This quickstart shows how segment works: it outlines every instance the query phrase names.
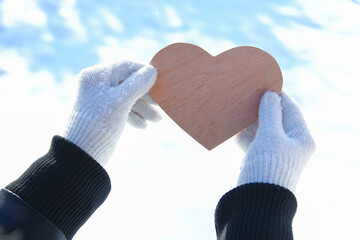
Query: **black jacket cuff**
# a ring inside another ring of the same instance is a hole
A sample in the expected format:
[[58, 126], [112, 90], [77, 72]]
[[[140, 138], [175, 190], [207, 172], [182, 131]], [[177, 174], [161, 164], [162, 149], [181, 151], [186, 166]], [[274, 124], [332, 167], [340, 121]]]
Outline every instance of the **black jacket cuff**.
[[[52, 240], [66, 240], [64, 233], [57, 228], [53, 223], [40, 213], [20, 198], [13, 193], [5, 189], [1, 189], [0, 194], [0, 226], [3, 232], [0, 235], [0, 239], [3, 239], [3, 234], [7, 234], [6, 235], [5, 239], [12, 239], [35, 240], [43, 239]], [[18, 237], [13, 237], [15, 231]], [[8, 237], [10, 233], [11, 237]]]

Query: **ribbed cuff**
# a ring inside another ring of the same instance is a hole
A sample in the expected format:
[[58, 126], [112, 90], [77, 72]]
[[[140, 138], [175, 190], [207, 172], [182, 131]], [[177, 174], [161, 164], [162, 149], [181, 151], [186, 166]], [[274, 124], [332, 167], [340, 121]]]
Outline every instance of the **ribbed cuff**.
[[116, 126], [111, 127], [111, 122], [105, 123], [99, 114], [89, 111], [84, 112], [75, 110], [71, 115], [71, 118], [65, 131], [62, 136], [82, 149], [95, 160], [103, 166], [108, 162], [111, 157], [121, 133], [121, 131], [124, 127], [130, 108], [126, 111], [122, 109], [124, 114], [117, 117]]
[[218, 239], [255, 240], [293, 240], [292, 227], [292, 221], [296, 211], [297, 205], [296, 198], [289, 190], [277, 185], [262, 183], [251, 183], [235, 188], [224, 195], [219, 202], [215, 212], [215, 225]]
[[110, 192], [111, 186], [110, 179], [107, 173], [97, 162], [81, 149], [72, 143], [61, 137], [55, 136], [52, 141], [50, 149], [48, 153], [36, 161], [16, 180], [8, 185], [6, 188], [17, 195], [50, 220], [64, 233], [67, 239], [71, 239], [78, 230], [105, 200]]
[[[265, 153], [261, 151], [253, 151], [252, 153], [247, 155], [244, 161], [244, 164], [239, 175], [237, 186], [238, 186], [250, 183], [267, 183], [281, 186], [288, 189], [294, 193], [301, 173], [304, 168], [306, 163], [300, 159], [296, 159], [296, 156], [287, 157], [283, 156], [279, 157], [279, 155], [272, 153]], [[287, 151], [286, 147], [279, 144], [276, 150], [281, 152], [285, 152]]]

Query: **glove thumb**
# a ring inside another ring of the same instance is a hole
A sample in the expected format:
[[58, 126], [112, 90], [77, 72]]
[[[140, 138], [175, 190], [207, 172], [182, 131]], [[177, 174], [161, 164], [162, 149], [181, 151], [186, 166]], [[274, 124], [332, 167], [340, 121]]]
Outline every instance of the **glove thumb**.
[[260, 103], [259, 110], [259, 122], [258, 135], [268, 135], [272, 136], [277, 135], [280, 133], [285, 134], [282, 125], [282, 109], [280, 100], [281, 100], [277, 93], [268, 91], [263, 96]]
[[132, 106], [136, 101], [147, 93], [154, 84], [156, 80], [157, 76], [157, 70], [153, 67], [148, 65], [140, 69], [135, 72], [121, 83], [117, 88], [116, 86], [118, 98], [128, 103]]

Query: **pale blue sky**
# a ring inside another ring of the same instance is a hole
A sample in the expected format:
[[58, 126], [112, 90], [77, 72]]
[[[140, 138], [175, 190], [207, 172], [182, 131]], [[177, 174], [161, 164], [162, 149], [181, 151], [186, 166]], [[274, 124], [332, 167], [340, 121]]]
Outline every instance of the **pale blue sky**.
[[[47, 151], [52, 135], [63, 132], [75, 96], [76, 75], [82, 68], [102, 62], [126, 58], [149, 62], [156, 52], [167, 45], [176, 42], [185, 42], [197, 44], [214, 55], [233, 47], [247, 45], [259, 47], [273, 55], [281, 67], [284, 77], [284, 88], [299, 104], [317, 143], [317, 150], [301, 178], [296, 194], [300, 206], [294, 222], [295, 239], [360, 239], [360, 235], [357, 230], [360, 196], [358, 189], [360, 165], [357, 149], [360, 143], [360, 114], [357, 106], [360, 102], [358, 91], [360, 77], [359, 60], [360, 25], [359, 21], [360, 9], [359, 1], [342, 0], [208, 1], [87, 1], [67, 0], [63, 1], [29, 0], [0, 0], [0, 158], [2, 165], [0, 169], [0, 182], [3, 186], [18, 176], [34, 160]], [[74, 239], [154, 239], [158, 240], [179, 239], [215, 239], [213, 216], [217, 202], [224, 193], [235, 186], [243, 154], [231, 139], [209, 152], [194, 141], [180, 129], [163, 113], [164, 118], [160, 123], [152, 124], [144, 131], [127, 126], [122, 135], [117, 149], [107, 168], [112, 179], [113, 189], [107, 201], [80, 231]]]

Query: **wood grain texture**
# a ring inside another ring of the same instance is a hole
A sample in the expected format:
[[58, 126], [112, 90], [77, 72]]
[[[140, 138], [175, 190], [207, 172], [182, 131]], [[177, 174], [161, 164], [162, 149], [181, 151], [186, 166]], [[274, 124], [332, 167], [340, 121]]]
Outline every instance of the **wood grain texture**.
[[160, 107], [185, 131], [208, 150], [212, 149], [233, 136], [257, 120], [259, 103], [264, 92], [268, 90], [274, 91], [280, 94], [283, 82], [280, 68], [272, 56], [260, 49], [253, 47], [236, 47], [214, 57], [198, 46], [184, 43], [175, 43], [164, 48], [155, 55], [150, 64], [157, 68], [158, 74], [157, 80], [150, 93]]

